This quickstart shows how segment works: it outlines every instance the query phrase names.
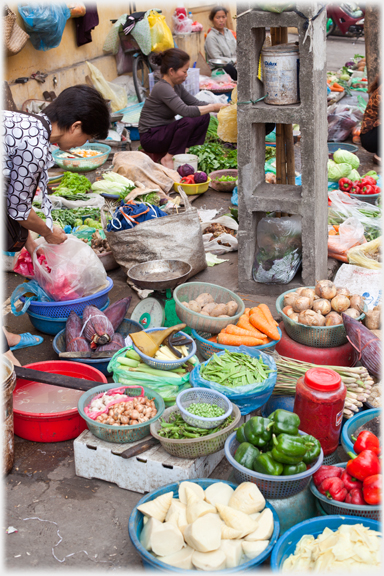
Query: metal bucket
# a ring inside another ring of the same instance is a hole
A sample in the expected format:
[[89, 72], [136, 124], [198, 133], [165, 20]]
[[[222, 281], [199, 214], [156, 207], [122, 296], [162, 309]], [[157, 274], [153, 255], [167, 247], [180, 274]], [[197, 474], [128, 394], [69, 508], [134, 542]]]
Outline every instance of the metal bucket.
[[261, 54], [262, 58], [263, 79], [265, 90], [267, 96], [264, 100], [265, 104], [278, 105], [286, 105], [300, 103], [299, 86], [299, 47], [294, 43], [289, 43], [263, 48]]
[[14, 461], [14, 428], [13, 405], [13, 393], [16, 383], [16, 377], [13, 364], [9, 359], [2, 355], [2, 362], [3, 392], [3, 474], [6, 475], [11, 471]]

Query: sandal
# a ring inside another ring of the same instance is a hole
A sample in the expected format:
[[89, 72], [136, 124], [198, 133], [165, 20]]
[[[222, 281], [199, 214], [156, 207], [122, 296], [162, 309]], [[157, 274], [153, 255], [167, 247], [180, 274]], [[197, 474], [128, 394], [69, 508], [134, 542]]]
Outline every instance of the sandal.
[[13, 351], [23, 348], [34, 346], [41, 344], [44, 340], [42, 337], [38, 336], [34, 336], [29, 333], [24, 333], [20, 335], [21, 337], [20, 341], [16, 346], [10, 347], [10, 350]]

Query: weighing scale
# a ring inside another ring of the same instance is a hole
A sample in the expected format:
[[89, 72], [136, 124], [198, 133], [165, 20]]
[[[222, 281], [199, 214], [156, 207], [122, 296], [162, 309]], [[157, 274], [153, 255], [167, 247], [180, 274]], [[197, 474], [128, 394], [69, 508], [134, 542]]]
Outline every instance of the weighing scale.
[[[176, 314], [175, 303], [173, 296], [173, 289], [186, 280], [192, 269], [191, 265], [183, 261], [177, 260], [154, 260], [154, 261], [138, 264], [130, 268], [127, 275], [130, 280], [138, 287], [143, 289], [154, 290], [153, 294], [139, 302], [134, 309], [131, 315], [131, 319], [140, 323], [143, 329], [159, 327], [170, 327], [178, 324], [182, 322]], [[191, 335], [191, 328], [185, 328], [184, 332]]]

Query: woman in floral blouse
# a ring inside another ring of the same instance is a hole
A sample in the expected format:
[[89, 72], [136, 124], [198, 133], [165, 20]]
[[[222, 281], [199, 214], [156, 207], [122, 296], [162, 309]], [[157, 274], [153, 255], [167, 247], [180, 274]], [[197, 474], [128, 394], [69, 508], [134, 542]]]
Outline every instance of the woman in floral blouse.
[[369, 87], [368, 92], [370, 96], [364, 115], [361, 128], [360, 138], [362, 146], [369, 152], [374, 153], [374, 159], [376, 162], [380, 162], [381, 153], [380, 152], [380, 127], [381, 123], [380, 114], [381, 92], [381, 86], [379, 76], [377, 75], [374, 81]]

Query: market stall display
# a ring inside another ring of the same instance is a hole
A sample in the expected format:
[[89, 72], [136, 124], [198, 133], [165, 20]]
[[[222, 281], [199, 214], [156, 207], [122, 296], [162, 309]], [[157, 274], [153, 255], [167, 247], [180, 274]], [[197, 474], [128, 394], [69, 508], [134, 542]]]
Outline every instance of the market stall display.
[[381, 417], [381, 412], [380, 408], [376, 408], [372, 409], [366, 410], [354, 415], [343, 427], [341, 435], [341, 444], [343, 448], [346, 453], [353, 452], [354, 448], [354, 442], [351, 436], [355, 436], [356, 432], [359, 428], [363, 427], [363, 429], [369, 429], [368, 427], [371, 422]]
[[238, 173], [237, 169], [225, 169], [223, 170], [218, 170], [214, 171], [209, 174], [209, 178], [211, 179], [210, 187], [220, 192], [232, 192], [237, 184], [238, 177]]

